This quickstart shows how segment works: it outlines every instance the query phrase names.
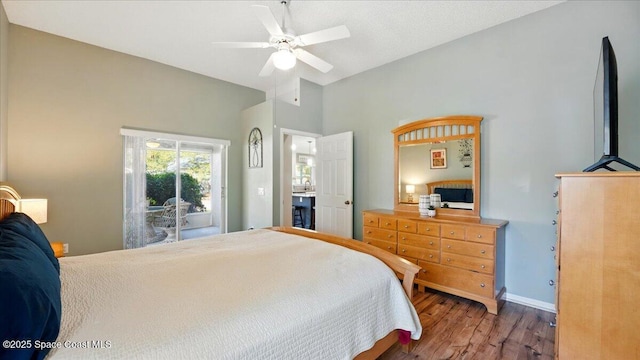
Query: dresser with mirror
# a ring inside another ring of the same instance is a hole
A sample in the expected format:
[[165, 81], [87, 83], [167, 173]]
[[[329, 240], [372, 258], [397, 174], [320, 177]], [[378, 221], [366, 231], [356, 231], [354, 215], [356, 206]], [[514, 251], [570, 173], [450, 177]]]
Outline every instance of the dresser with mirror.
[[[471, 116], [450, 116], [416, 121], [393, 129], [394, 143], [394, 209], [375, 209], [363, 211], [363, 241], [398, 255], [422, 267], [415, 281], [418, 286], [442, 291], [483, 303], [491, 314], [497, 314], [505, 292], [505, 228], [508, 222], [504, 220], [481, 218], [480, 213], [481, 192], [480, 181], [481, 156], [480, 145], [480, 123], [483, 117]], [[431, 199], [431, 194], [436, 194], [433, 204], [437, 206], [435, 216], [420, 215], [419, 206], [420, 196]]]

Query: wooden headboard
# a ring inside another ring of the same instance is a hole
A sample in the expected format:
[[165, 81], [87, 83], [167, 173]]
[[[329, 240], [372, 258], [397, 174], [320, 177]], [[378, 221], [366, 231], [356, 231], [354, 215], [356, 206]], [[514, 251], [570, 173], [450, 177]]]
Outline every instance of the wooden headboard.
[[435, 188], [448, 188], [469, 189], [473, 189], [473, 181], [470, 179], [464, 179], [462, 180], [445, 180], [428, 183], [426, 183], [427, 190], [427, 194], [433, 194]]
[[17, 201], [21, 199], [20, 195], [18, 194], [16, 190], [9, 186], [4, 184], [0, 184], [0, 220], [15, 211], [15, 205]]

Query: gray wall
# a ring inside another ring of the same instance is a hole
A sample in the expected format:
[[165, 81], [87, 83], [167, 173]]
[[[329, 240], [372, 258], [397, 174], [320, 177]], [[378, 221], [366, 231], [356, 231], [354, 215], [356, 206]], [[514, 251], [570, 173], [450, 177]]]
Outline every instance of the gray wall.
[[275, 115], [275, 124], [274, 133], [275, 139], [273, 143], [274, 159], [273, 177], [274, 181], [273, 192], [274, 199], [273, 204], [273, 225], [280, 225], [280, 216], [281, 176], [282, 166], [280, 163], [280, 157], [281, 145], [279, 141], [280, 132], [282, 128], [301, 131], [311, 133], [322, 134], [322, 87], [314, 83], [301, 79], [300, 82], [300, 106], [296, 106], [280, 101], [276, 102]]
[[[243, 188], [243, 229], [251, 227], [258, 228], [275, 225], [280, 225], [280, 211], [281, 207], [280, 198], [281, 191], [280, 134], [281, 128], [320, 134], [322, 125], [322, 86], [301, 79], [300, 84], [300, 107], [278, 100], [271, 100], [253, 107], [242, 112], [243, 134], [245, 142], [250, 130], [256, 126], [260, 128], [263, 134], [264, 169], [249, 169], [247, 164], [248, 158], [247, 149], [245, 149]], [[258, 195], [258, 188], [265, 188], [265, 195]]]
[[0, 3], [0, 181], [5, 181], [7, 177], [7, 146], [8, 108], [8, 56], [9, 24], [4, 7]]
[[245, 136], [241, 133], [240, 114], [242, 110], [264, 101], [265, 96], [263, 92], [217, 80], [150, 61], [10, 24], [9, 39], [9, 104], [8, 179], [24, 196], [49, 198], [48, 222], [41, 227], [50, 240], [70, 243], [71, 255], [122, 249], [122, 141], [118, 130], [123, 126], [230, 140], [228, 186], [228, 230], [241, 230], [242, 152]]
[[[273, 100], [269, 100], [241, 112], [242, 124], [242, 132], [246, 141], [242, 144], [243, 150], [243, 205], [242, 209], [243, 229], [268, 227], [273, 225], [272, 221], [273, 197], [273, 164], [274, 160], [273, 143]], [[259, 128], [263, 136], [262, 145], [263, 167], [249, 168], [249, 158], [248, 138], [251, 131], [254, 127]], [[258, 189], [263, 190], [261, 194]]]
[[570, 1], [326, 86], [323, 95], [323, 134], [354, 130], [355, 149], [355, 230], [357, 238], [361, 238], [362, 221], [360, 211], [373, 208], [393, 208], [393, 141], [390, 130], [409, 120], [456, 114], [482, 115], [482, 217], [510, 220], [506, 234], [506, 286], [509, 294], [549, 303], [554, 303], [554, 289], [547, 282], [555, 277], [553, 254], [549, 249], [556, 241], [555, 228], [552, 224], [558, 204], [551, 194], [559, 188], [555, 173], [579, 171], [594, 162], [593, 88], [602, 37], [609, 35], [617, 55], [619, 75], [620, 107], [620, 150], [622, 157], [640, 165], [640, 79], [640, 1], [595, 2]]

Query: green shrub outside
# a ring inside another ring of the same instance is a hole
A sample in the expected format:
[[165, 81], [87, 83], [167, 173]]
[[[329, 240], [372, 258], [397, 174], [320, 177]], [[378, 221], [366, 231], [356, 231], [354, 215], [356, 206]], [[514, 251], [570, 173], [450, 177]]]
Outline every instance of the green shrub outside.
[[[164, 204], [169, 198], [175, 198], [175, 180], [176, 182], [175, 173], [171, 172], [152, 174], [146, 173], [146, 181], [147, 199], [151, 199], [155, 204], [160, 205]], [[191, 205], [188, 212], [201, 212], [204, 208], [202, 201], [202, 194], [200, 186], [197, 180], [192, 176], [186, 173], [181, 173], [181, 199], [192, 204]]]

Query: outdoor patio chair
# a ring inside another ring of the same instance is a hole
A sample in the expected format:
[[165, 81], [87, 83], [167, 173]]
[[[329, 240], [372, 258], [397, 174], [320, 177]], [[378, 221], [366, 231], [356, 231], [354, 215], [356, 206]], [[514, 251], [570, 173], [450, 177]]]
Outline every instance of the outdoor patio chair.
[[[176, 227], [176, 220], [177, 214], [175, 200], [174, 200], [173, 204], [167, 201], [163, 204], [163, 211], [158, 214], [154, 220], [154, 226], [165, 228], [168, 227]], [[187, 213], [191, 203], [181, 200], [180, 205], [180, 225], [184, 227], [187, 223]]]

